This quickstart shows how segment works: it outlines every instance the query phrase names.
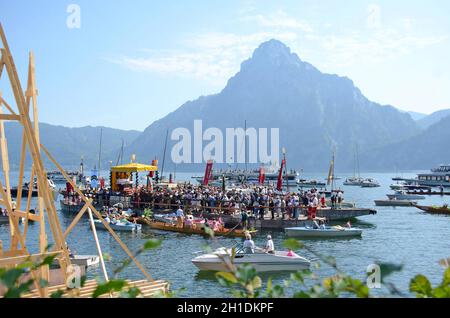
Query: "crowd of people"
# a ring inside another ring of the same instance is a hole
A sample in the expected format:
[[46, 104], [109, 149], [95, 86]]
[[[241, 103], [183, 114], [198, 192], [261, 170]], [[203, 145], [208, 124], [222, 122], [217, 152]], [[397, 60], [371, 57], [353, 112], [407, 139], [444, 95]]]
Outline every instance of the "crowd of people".
[[[194, 213], [199, 212], [234, 214], [245, 212], [250, 216], [262, 219], [267, 216], [271, 218], [297, 219], [305, 210], [310, 218], [314, 218], [317, 208], [326, 208], [328, 204], [333, 208], [340, 208], [344, 199], [342, 191], [332, 191], [329, 202], [326, 198], [324, 191], [316, 189], [302, 190], [294, 192], [278, 192], [274, 186], [241, 185], [237, 187], [224, 190], [223, 187], [194, 185], [189, 183], [179, 184], [174, 188], [164, 187], [157, 187], [150, 189], [143, 187], [139, 187], [131, 194], [130, 203], [133, 208], [144, 209], [144, 208], [176, 210], [181, 205], [185, 211]], [[94, 191], [90, 190], [87, 195], [94, 196], [99, 206], [109, 206], [111, 196], [116, 194], [106, 190]]]

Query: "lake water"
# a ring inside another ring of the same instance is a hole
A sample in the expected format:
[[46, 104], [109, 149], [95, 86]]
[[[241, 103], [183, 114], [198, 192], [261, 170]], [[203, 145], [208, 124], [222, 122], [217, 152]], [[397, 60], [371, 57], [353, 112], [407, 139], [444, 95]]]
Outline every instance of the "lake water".
[[[354, 202], [361, 207], [374, 208], [378, 211], [377, 215], [361, 217], [355, 225], [364, 229], [362, 238], [349, 240], [305, 240], [304, 244], [317, 253], [334, 257], [339, 267], [349, 274], [364, 280], [367, 266], [375, 262], [395, 263], [404, 265], [403, 271], [394, 274], [387, 279], [408, 296], [409, 280], [418, 273], [426, 274], [434, 284], [441, 281], [443, 270], [437, 261], [450, 256], [450, 241], [447, 236], [450, 231], [450, 218], [445, 216], [428, 215], [415, 208], [407, 207], [374, 207], [373, 199], [384, 199], [386, 194], [391, 192], [389, 188], [395, 173], [368, 173], [361, 176], [374, 178], [380, 182], [381, 187], [364, 189], [357, 187], [346, 187], [341, 185], [346, 175], [339, 175], [343, 179], [336, 182], [345, 192], [345, 200]], [[153, 278], [170, 281], [172, 290], [183, 288], [187, 289], [179, 296], [190, 297], [229, 297], [229, 291], [217, 283], [213, 275], [200, 273], [191, 261], [210, 241], [195, 235], [189, 236], [180, 234], [147, 229], [144, 227], [141, 234], [117, 233], [132, 251], [136, 251], [148, 238], [162, 239], [162, 247], [145, 253], [138, 258]], [[68, 238], [70, 248], [80, 254], [96, 254], [95, 244], [87, 219], [82, 219]], [[106, 264], [109, 271], [118, 266], [126, 256], [114, 239], [105, 231], [98, 232], [103, 251], [112, 257]], [[272, 234], [276, 247], [281, 248], [282, 243], [286, 238], [283, 232], [262, 232], [255, 236], [256, 245], [263, 245], [267, 234]], [[30, 250], [36, 251], [38, 242], [30, 239], [37, 237], [38, 226], [31, 224], [29, 228], [29, 238], [27, 243]], [[130, 265], [120, 276], [135, 279], [142, 279], [142, 275], [136, 266]], [[426, 205], [441, 205], [449, 202], [449, 197], [434, 196], [420, 202]], [[8, 246], [9, 234], [9, 225], [0, 225], [0, 240], [3, 240], [3, 246]], [[322, 278], [333, 275], [334, 271], [323, 263], [320, 269], [314, 270], [317, 275]], [[220, 238], [213, 244], [231, 246], [241, 239]], [[62, 227], [66, 228], [72, 220], [71, 216], [60, 213]], [[288, 278], [289, 274], [272, 275], [274, 283], [281, 283]], [[326, 175], [314, 174], [302, 174], [302, 177], [323, 180]], [[89, 276], [101, 276], [100, 268], [95, 267], [88, 270]], [[188, 180], [192, 173], [177, 173], [177, 180]], [[308, 258], [315, 258], [310, 253], [300, 250], [299, 254]], [[402, 177], [414, 177], [416, 173], [405, 173]], [[375, 294], [382, 295], [386, 290], [373, 290]], [[265, 280], [269, 275], [262, 275]]]

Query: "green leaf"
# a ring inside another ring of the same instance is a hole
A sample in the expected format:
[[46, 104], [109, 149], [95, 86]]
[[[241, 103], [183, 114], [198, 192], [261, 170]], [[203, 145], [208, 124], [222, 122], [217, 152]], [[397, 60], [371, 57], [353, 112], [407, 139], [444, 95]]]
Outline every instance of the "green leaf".
[[258, 276], [257, 276], [252, 280], [252, 284], [254, 289], [258, 289], [262, 287], [262, 281], [260, 277]]
[[107, 294], [111, 292], [119, 292], [123, 290], [127, 285], [127, 282], [123, 280], [111, 280], [103, 284], [98, 285], [96, 289], [94, 291], [92, 295], [93, 298], [97, 298], [102, 295]]
[[219, 272], [215, 274], [217, 278], [221, 278], [232, 284], [236, 284], [238, 281], [234, 274], [233, 273], [225, 272]]
[[283, 246], [288, 249], [295, 251], [296, 250], [302, 249], [304, 246], [304, 244], [297, 240], [292, 238], [288, 239], [283, 242]]
[[423, 275], [417, 275], [411, 280], [410, 285], [410, 291], [416, 294], [417, 296], [422, 297], [429, 297], [431, 296], [432, 288], [431, 284], [427, 278]]
[[155, 249], [161, 246], [162, 241], [157, 239], [149, 239], [151, 240], [147, 240], [144, 244], [144, 250], [153, 249]]
[[446, 286], [450, 285], [450, 267], [446, 269], [444, 273], [442, 284], [444, 286]]
[[62, 297], [64, 293], [64, 291], [60, 290], [58, 290], [54, 292], [50, 295], [50, 298], [62, 298]]

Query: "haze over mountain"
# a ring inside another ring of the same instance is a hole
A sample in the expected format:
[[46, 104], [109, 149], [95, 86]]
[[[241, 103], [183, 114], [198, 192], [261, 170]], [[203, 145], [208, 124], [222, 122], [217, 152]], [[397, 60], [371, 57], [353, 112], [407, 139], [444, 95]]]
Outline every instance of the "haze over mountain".
[[390, 144], [375, 150], [371, 153], [366, 153], [361, 156], [361, 169], [385, 169], [389, 167], [394, 170], [396, 166], [399, 170], [423, 169], [427, 170], [441, 164], [450, 164], [450, 149], [449, 145], [450, 135], [450, 115], [435, 123], [418, 135], [403, 141]]
[[426, 129], [438, 122], [442, 119], [450, 115], [450, 109], [444, 109], [435, 112], [423, 118], [418, 120], [418, 124], [424, 129]]
[[[192, 132], [194, 119], [203, 119], [203, 130], [209, 127], [216, 127], [220, 129], [242, 127], [247, 119], [247, 127], [280, 128], [280, 146], [287, 147], [287, 159], [290, 167], [316, 171], [325, 170], [329, 164], [333, 149], [337, 151], [337, 166], [342, 169], [350, 169], [353, 165], [354, 150], [356, 143], [362, 153], [391, 143], [403, 140], [420, 133], [420, 128], [410, 115], [389, 105], [380, 105], [367, 99], [349, 78], [323, 73], [312, 65], [303, 61], [285, 45], [277, 40], [271, 40], [260, 45], [254, 52], [251, 58], [242, 63], [240, 71], [228, 81], [227, 85], [219, 94], [201, 97], [194, 101], [187, 102], [178, 109], [150, 125], [127, 149], [127, 153], [136, 153], [139, 158], [149, 158], [156, 155], [161, 159], [166, 132], [182, 126]], [[175, 142], [169, 140], [166, 166], [170, 165], [170, 150]]]
[[[58, 162], [66, 167], [78, 166], [82, 155], [88, 168], [91, 168], [98, 163], [100, 136], [100, 132], [101, 128], [103, 136], [102, 141], [102, 164], [104, 168], [111, 159], [115, 163], [123, 139], [125, 144], [130, 144], [141, 132], [131, 130], [127, 131], [105, 127], [96, 127], [89, 126], [78, 128], [70, 128], [61, 126], [57, 126], [44, 123], [40, 123], [40, 133], [41, 141], [58, 161]], [[22, 140], [22, 130], [18, 123], [11, 122], [5, 123], [5, 131], [9, 148], [8, 151], [12, 168], [17, 168], [19, 164], [21, 140]], [[55, 168], [46, 161], [49, 167]]]

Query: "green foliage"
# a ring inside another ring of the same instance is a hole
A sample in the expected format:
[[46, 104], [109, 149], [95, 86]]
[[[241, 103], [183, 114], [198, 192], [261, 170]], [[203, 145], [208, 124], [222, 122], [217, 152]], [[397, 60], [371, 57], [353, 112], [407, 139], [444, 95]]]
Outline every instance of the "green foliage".
[[428, 278], [420, 274], [415, 276], [410, 282], [410, 292], [414, 293], [418, 298], [450, 298], [450, 268], [447, 268], [444, 273], [442, 281], [438, 286], [434, 287], [432, 285]]

